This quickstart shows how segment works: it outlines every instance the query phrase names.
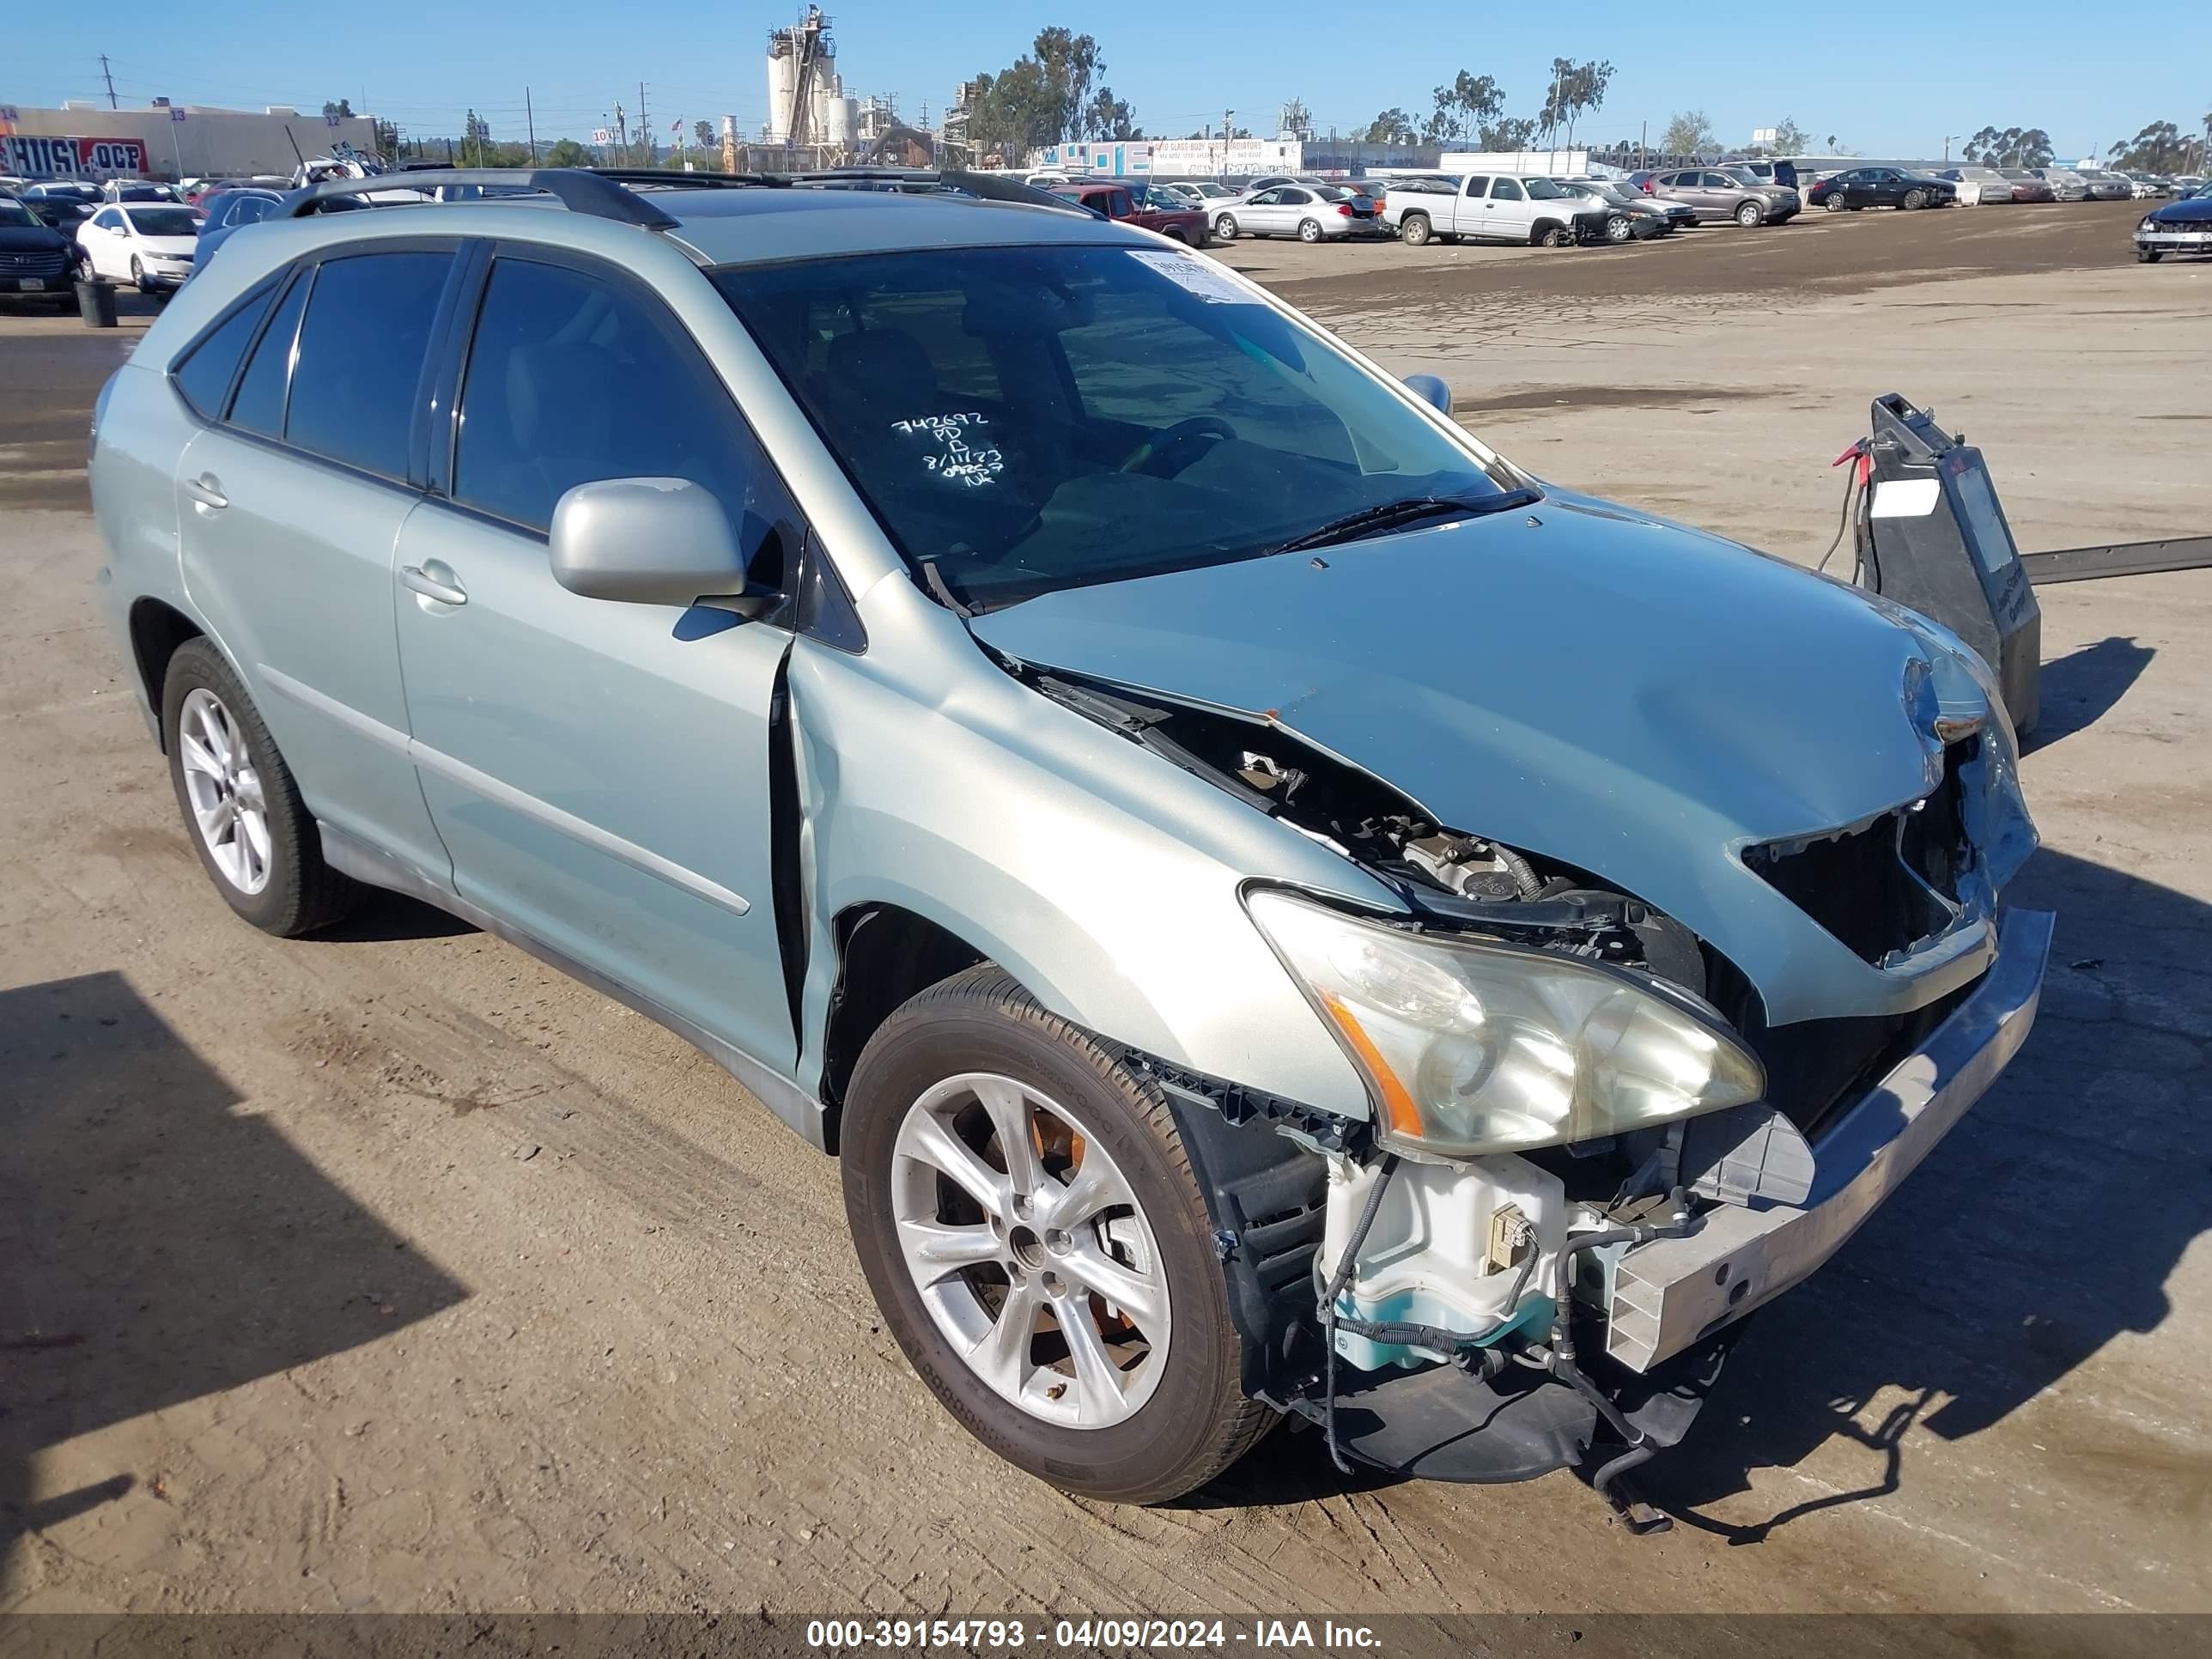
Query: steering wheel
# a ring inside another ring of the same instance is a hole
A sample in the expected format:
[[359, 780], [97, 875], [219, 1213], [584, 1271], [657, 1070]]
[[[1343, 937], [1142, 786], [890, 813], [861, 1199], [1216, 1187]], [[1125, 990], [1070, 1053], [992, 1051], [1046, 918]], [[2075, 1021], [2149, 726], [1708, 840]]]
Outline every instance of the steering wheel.
[[1205, 414], [1179, 421], [1163, 432], [1137, 446], [1116, 469], [1122, 473], [1146, 471], [1158, 477], [1172, 477], [1199, 459], [1195, 451], [1173, 467], [1152, 465], [1154, 461], [1165, 459], [1173, 451], [1199, 438], [1232, 439], [1237, 435], [1234, 428], [1222, 417]]

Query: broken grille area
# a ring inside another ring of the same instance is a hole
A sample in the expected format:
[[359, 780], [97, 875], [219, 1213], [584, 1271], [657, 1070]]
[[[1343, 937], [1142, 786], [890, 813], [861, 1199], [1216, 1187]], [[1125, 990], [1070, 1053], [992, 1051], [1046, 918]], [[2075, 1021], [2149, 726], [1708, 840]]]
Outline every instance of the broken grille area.
[[1929, 794], [1850, 831], [1804, 843], [1747, 848], [1743, 861], [1753, 871], [1863, 959], [1877, 965], [1949, 927], [1957, 914], [1959, 878], [1971, 863], [1960, 802], [1960, 769], [1977, 757], [1981, 739], [1976, 735], [1947, 745], [1942, 780]]

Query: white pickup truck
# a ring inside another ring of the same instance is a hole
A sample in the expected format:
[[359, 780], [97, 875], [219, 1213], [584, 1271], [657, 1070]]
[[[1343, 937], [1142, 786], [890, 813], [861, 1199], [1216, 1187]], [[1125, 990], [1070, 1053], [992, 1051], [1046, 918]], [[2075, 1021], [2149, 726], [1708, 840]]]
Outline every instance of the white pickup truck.
[[1474, 173], [1390, 179], [1382, 217], [1410, 245], [1420, 246], [1434, 238], [1455, 238], [1564, 246], [1582, 239], [1583, 217], [1600, 226], [1603, 215], [1598, 208], [1547, 179]]

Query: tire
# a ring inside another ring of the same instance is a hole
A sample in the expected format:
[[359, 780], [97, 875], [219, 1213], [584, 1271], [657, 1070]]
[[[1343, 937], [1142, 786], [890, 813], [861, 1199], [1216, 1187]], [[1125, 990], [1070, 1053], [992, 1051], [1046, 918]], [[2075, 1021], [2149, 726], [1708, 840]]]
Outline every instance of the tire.
[[1605, 240], [1610, 244], [1617, 246], [1626, 244], [1634, 238], [1634, 225], [1627, 215], [1615, 215], [1608, 217], [1604, 227]]
[[2145, 249], [2138, 249], [2136, 255], [2139, 263], [2154, 264], [2159, 262], [2162, 257], [2164, 250]]
[[1840, 213], [1845, 210], [1847, 204], [1841, 192], [1832, 191], [1824, 198], [1822, 205], [1826, 211], [1832, 214]]
[[1297, 233], [1300, 241], [1309, 245], [1317, 244], [1322, 238], [1322, 228], [1318, 221], [1309, 218], [1300, 222]]
[[1571, 246], [1574, 240], [1573, 232], [1566, 227], [1554, 225], [1543, 228], [1534, 234], [1532, 240], [1536, 246], [1549, 248], [1559, 248]]
[[1745, 201], [1734, 211], [1733, 217], [1739, 226], [1747, 228], [1755, 227], [1760, 224], [1765, 216], [1763, 210], [1755, 202]]
[[[206, 640], [195, 637], [179, 647], [170, 659], [161, 693], [161, 728], [176, 798], [192, 843], [216, 889], [239, 915], [263, 931], [282, 937], [301, 937], [338, 921], [358, 902], [361, 889], [325, 863], [313, 817], [301, 801], [291, 774], [254, 705], [228, 662]], [[235, 741], [229, 786], [210, 793], [210, 772], [187, 757], [187, 732], [204, 758], [221, 759], [205, 739], [210, 703]], [[250, 860], [242, 874], [236, 862], [240, 845], [252, 848], [251, 802], [262, 805], [258, 878]], [[202, 811], [218, 811], [228, 802], [231, 854], [225, 857], [222, 836], [203, 826]], [[195, 793], [214, 807], [196, 805]]]
[[148, 292], [140, 257], [133, 255], [131, 261], [130, 272], [133, 289], [143, 295]]
[[1407, 246], [1420, 246], [1427, 245], [1432, 235], [1431, 223], [1427, 215], [1416, 213], [1405, 216], [1401, 223], [1400, 236]]
[[1214, 222], [1214, 233], [1218, 239], [1224, 242], [1233, 242], [1240, 234], [1237, 221], [1232, 215], [1223, 213]]
[[1924, 191], [1915, 189], [1907, 191], [1902, 199], [1901, 207], [1905, 210], [1917, 210], [1928, 206], [1928, 197]]
[[[1046, 1012], [1001, 969], [988, 963], [940, 982], [906, 1002], [868, 1041], [850, 1080], [840, 1134], [846, 1210], [860, 1261], [887, 1325], [921, 1378], [970, 1434], [1014, 1465], [1070, 1492], [1124, 1504], [1162, 1503], [1206, 1485], [1255, 1444], [1276, 1414], [1241, 1392], [1242, 1352], [1202, 1197], [1164, 1095], [1122, 1067], [1085, 1034]], [[1069, 1233], [1050, 1226], [1049, 1195], [1079, 1190], [1099, 1154], [1109, 1197]], [[1158, 1307], [1158, 1322], [1133, 1300], [1121, 1315], [1088, 1289], [1102, 1264]], [[1036, 1206], [1017, 1204], [1002, 1146], [1026, 1144]], [[1025, 1297], [1022, 1346], [994, 1344], [1006, 1298]], [[1083, 1321], [1094, 1363], [1083, 1370], [1059, 1329], [1063, 1308]], [[1000, 1218], [943, 1170], [958, 1164], [1006, 1206]], [[1052, 1165], [1063, 1156], [1081, 1180], [1062, 1187]], [[997, 1255], [951, 1255], [954, 1239]], [[1019, 1112], [1018, 1142], [995, 1128]]]

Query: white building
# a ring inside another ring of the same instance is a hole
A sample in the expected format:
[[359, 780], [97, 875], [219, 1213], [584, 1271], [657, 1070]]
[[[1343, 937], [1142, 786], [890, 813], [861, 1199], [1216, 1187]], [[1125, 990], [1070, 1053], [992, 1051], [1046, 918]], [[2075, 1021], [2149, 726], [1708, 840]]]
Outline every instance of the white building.
[[369, 117], [329, 118], [278, 105], [251, 112], [200, 105], [161, 105], [113, 110], [89, 100], [73, 100], [56, 109], [0, 104], [0, 171], [29, 178], [102, 177], [132, 173], [162, 179], [292, 173], [301, 155], [313, 157], [341, 140], [365, 151], [375, 148], [374, 123]]

